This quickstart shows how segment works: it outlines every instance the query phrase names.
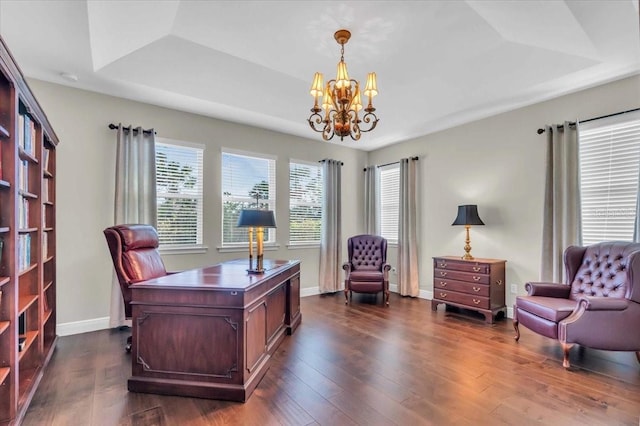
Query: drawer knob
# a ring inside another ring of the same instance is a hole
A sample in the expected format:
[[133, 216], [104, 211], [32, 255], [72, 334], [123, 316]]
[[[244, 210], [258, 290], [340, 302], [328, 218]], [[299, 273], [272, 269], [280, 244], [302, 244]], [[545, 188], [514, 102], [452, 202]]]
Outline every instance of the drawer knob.
[[478, 276], [477, 276], [473, 276], [473, 280], [476, 281], [478, 281], [482, 278]]
[[472, 268], [474, 272], [479, 272], [481, 269], [481, 267], [474, 267]]
[[503, 284], [502, 280], [499, 280], [495, 283], [499, 286]]
[[440, 265], [440, 267], [445, 268], [447, 267], [447, 263], [441, 262]]
[[476, 305], [480, 304], [481, 300], [473, 299], [472, 299], [474, 304]]
[[234, 296], [238, 295], [238, 292], [236, 291], [232, 291], [231, 290], [230, 295]]
[[440, 297], [444, 299], [445, 298], [447, 297], [447, 293], [440, 292]]
[[445, 287], [447, 286], [447, 282], [442, 282], [440, 283], [441, 287]]
[[478, 292], [482, 289], [481, 288], [473, 286], [473, 288], [472, 286], [474, 292]]
[[442, 272], [441, 270], [440, 275], [443, 277], [447, 275], [447, 272]]

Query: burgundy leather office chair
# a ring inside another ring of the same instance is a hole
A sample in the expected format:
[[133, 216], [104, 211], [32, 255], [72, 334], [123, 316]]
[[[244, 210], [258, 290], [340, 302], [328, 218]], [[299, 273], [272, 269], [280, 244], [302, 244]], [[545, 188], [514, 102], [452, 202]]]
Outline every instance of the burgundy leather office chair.
[[388, 273], [392, 266], [386, 263], [387, 247], [387, 240], [383, 237], [372, 235], [359, 235], [348, 238], [348, 255], [349, 261], [343, 264], [343, 268], [345, 272], [345, 294], [346, 304], [350, 303], [352, 292], [365, 293], [383, 293], [383, 303], [389, 306], [389, 286]]
[[526, 283], [528, 295], [516, 297], [513, 322], [516, 332], [515, 341], [520, 339], [519, 324], [537, 333], [560, 341], [563, 349], [563, 367], [570, 368], [569, 351], [574, 344], [596, 349], [618, 351], [635, 351], [640, 363], [640, 268], [640, 244], [627, 242], [605, 242], [585, 247], [569, 246], [564, 253], [567, 284], [536, 282]]
[[[142, 281], [167, 275], [166, 269], [158, 251], [159, 242], [157, 232], [153, 226], [142, 224], [125, 224], [109, 227], [103, 231], [107, 241], [122, 293], [125, 310], [125, 316], [128, 320], [132, 317], [131, 300], [131, 291], [130, 286]], [[131, 349], [131, 335], [127, 340], [126, 349], [128, 353]]]

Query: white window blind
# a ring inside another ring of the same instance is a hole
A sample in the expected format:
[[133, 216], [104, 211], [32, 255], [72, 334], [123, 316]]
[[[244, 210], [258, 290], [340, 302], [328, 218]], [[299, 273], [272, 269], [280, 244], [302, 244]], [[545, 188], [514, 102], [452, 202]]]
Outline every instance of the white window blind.
[[381, 236], [388, 240], [389, 243], [397, 243], [398, 239], [399, 205], [399, 163], [380, 168], [380, 206], [379, 210], [380, 214], [380, 230]]
[[191, 144], [175, 141], [170, 142], [164, 138], [156, 142], [156, 163], [157, 223], [160, 245], [165, 248], [174, 246], [178, 247], [202, 245], [203, 199], [203, 156], [204, 148], [200, 145]]
[[[241, 243], [248, 243], [248, 229], [236, 227], [239, 214], [242, 209], [255, 208], [261, 208], [275, 211], [276, 186], [275, 181], [275, 158], [253, 154], [226, 151], [222, 153], [222, 233], [222, 246], [237, 245]], [[275, 243], [275, 229], [265, 229], [264, 238], [264, 243]]]
[[297, 244], [320, 243], [322, 212], [322, 198], [323, 190], [322, 169], [320, 165], [291, 161], [290, 166], [289, 184], [290, 186], [290, 209], [289, 213], [290, 243]]
[[580, 125], [579, 148], [582, 227], [583, 244], [587, 245], [603, 241], [633, 241], [640, 165], [640, 114], [626, 115], [614, 117]]

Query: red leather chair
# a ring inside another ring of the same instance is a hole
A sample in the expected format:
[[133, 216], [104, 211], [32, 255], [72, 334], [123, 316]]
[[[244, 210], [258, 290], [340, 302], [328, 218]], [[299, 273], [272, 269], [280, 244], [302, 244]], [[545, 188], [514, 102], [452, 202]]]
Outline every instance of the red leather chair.
[[526, 283], [528, 295], [516, 297], [513, 322], [516, 332], [515, 341], [520, 339], [519, 324], [537, 333], [560, 341], [563, 349], [563, 367], [570, 368], [569, 351], [574, 344], [596, 349], [618, 351], [635, 351], [640, 362], [640, 270], [640, 244], [627, 242], [605, 242], [585, 247], [570, 246], [564, 251], [567, 284], [536, 282]]
[[[157, 232], [153, 226], [142, 224], [126, 224], [109, 227], [103, 231], [107, 241], [124, 300], [125, 316], [128, 320], [132, 317], [130, 285], [143, 281], [167, 275], [166, 269], [158, 251], [159, 242]], [[128, 353], [131, 349], [131, 336], [128, 337], [126, 348]]]
[[386, 263], [387, 245], [387, 240], [383, 237], [372, 235], [359, 235], [348, 238], [348, 255], [349, 261], [343, 264], [343, 268], [345, 272], [345, 294], [346, 304], [350, 303], [352, 292], [365, 293], [383, 293], [383, 303], [389, 306], [389, 287], [388, 272], [392, 267]]

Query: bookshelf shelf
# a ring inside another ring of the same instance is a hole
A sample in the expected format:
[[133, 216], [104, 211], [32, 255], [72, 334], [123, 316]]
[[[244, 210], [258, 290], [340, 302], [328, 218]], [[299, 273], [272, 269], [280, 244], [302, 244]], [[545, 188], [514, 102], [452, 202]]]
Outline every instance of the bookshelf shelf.
[[[0, 237], [3, 241], [3, 256], [1, 264], [0, 290], [2, 294], [0, 311], [0, 354], [1, 365], [0, 370], [0, 426], [20, 424], [55, 348], [56, 336], [56, 260], [48, 254], [56, 254], [56, 220], [55, 201], [56, 151], [58, 139], [45, 114], [29, 87], [19, 67], [0, 35]], [[21, 351], [18, 335], [25, 330], [26, 339]]]

